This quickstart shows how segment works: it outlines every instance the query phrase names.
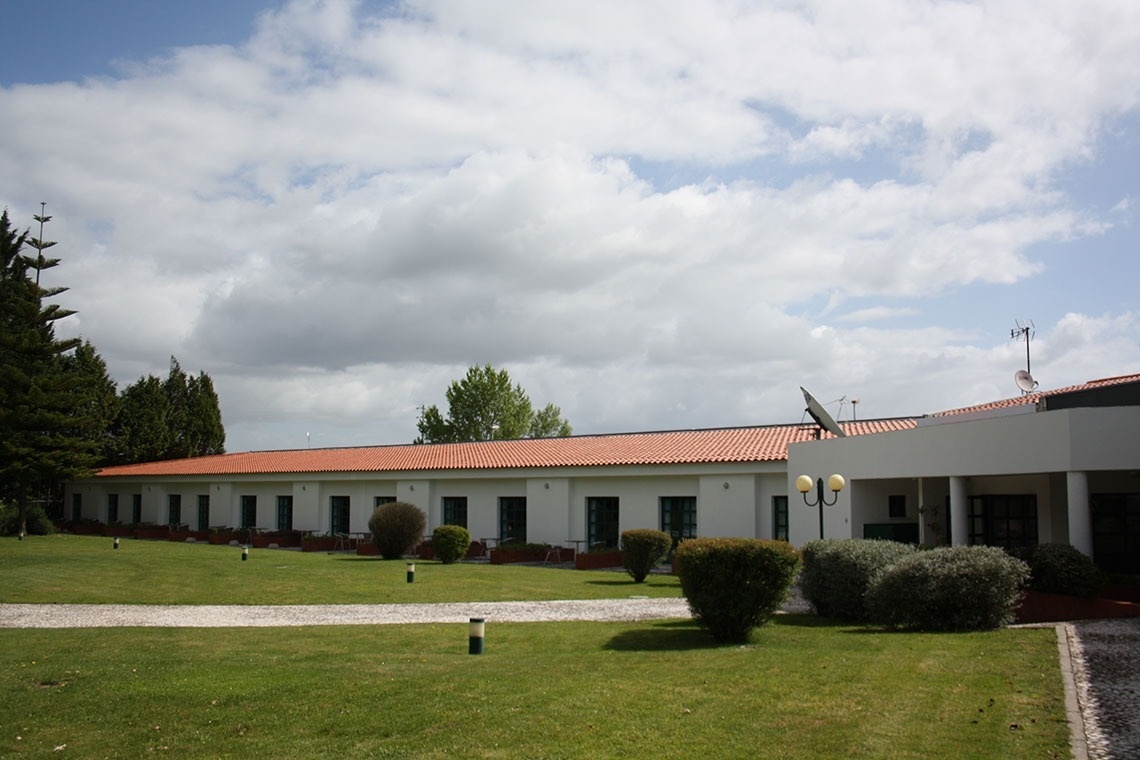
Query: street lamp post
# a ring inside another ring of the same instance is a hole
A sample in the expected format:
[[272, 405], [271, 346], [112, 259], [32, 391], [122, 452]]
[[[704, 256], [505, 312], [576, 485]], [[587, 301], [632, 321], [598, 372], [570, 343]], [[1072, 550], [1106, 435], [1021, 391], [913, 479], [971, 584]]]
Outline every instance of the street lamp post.
[[[824, 539], [824, 515], [823, 510], [824, 506], [830, 506], [835, 504], [838, 498], [838, 494], [845, 486], [845, 480], [840, 474], [833, 474], [828, 478], [827, 485], [832, 492], [832, 501], [826, 501], [824, 493], [824, 482], [822, 478], [817, 478], [814, 482], [810, 476], [804, 475], [799, 476], [795, 482], [797, 490], [802, 494], [805, 504], [810, 507], [818, 506], [819, 512], [819, 519], [820, 539]], [[814, 502], [808, 500], [808, 494], [814, 486], [816, 493], [816, 498]]]

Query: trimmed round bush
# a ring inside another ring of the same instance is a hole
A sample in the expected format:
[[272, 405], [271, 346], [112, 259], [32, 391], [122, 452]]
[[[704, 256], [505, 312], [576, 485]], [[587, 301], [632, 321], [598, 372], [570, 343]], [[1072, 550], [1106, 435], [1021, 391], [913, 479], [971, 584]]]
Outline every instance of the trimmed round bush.
[[[26, 521], [26, 531], [28, 535], [48, 535], [56, 532], [55, 526], [47, 516], [41, 505], [37, 504], [29, 504], [27, 508]], [[18, 506], [13, 504], [0, 503], [0, 535], [13, 536], [17, 534], [19, 529], [19, 521]]]
[[986, 546], [958, 546], [918, 552], [901, 559], [875, 576], [866, 593], [867, 608], [873, 621], [894, 628], [940, 631], [986, 630], [1003, 627], [1013, 621], [1029, 572], [1028, 565], [999, 548]]
[[1029, 588], [1040, 592], [1092, 598], [1098, 597], [1105, 583], [1104, 575], [1091, 559], [1069, 544], [1049, 543], [1032, 547], [1027, 550], [1010, 552], [1028, 563], [1030, 570]]
[[471, 542], [470, 532], [464, 527], [456, 525], [441, 525], [434, 530], [432, 538], [432, 545], [436, 559], [440, 560], [444, 564], [453, 564], [465, 557]]
[[385, 559], [399, 559], [421, 541], [426, 527], [426, 518], [422, 510], [409, 503], [396, 501], [381, 505], [375, 509], [368, 522], [368, 526], [380, 555]]
[[819, 615], [846, 621], [865, 621], [869, 619], [865, 603], [865, 595], [874, 575], [895, 562], [914, 553], [916, 549], [912, 545], [883, 540], [849, 539], [825, 539], [808, 542], [802, 549], [803, 567], [800, 579], [800, 591]]
[[651, 529], [634, 529], [625, 531], [621, 535], [621, 544], [624, 568], [636, 583], [642, 583], [654, 568], [665, 558], [672, 546], [671, 536], [663, 531]]
[[748, 641], [754, 629], [763, 625], [774, 615], [786, 598], [799, 566], [799, 555], [787, 542], [744, 538], [697, 538], [679, 543], [674, 557], [682, 589], [695, 620], [710, 632], [717, 641], [728, 643], [742, 643]]

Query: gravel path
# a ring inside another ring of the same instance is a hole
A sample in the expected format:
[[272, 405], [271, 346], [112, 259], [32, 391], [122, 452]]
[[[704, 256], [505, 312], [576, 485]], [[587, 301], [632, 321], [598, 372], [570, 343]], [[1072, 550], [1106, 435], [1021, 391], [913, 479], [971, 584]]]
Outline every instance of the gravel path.
[[1083, 723], [1088, 757], [1097, 760], [1133, 760], [1140, 757], [1140, 618], [1113, 620], [1098, 620], [1066, 624], [1077, 699]]
[[249, 606], [79, 605], [67, 604], [0, 604], [0, 628], [155, 627], [246, 627], [467, 622], [472, 617], [498, 622], [581, 621], [628, 621], [691, 617], [684, 599], [629, 598], [625, 599], [524, 602], [485, 602], [433, 604]]

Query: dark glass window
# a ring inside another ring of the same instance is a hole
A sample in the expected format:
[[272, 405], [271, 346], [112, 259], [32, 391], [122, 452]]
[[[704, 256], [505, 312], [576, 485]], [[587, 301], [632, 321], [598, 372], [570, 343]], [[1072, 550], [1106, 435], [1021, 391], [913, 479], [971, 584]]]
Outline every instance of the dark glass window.
[[240, 497], [241, 509], [241, 523], [240, 527], [244, 529], [257, 527], [257, 499], [256, 495], [243, 495]]
[[118, 494], [108, 494], [108, 509], [107, 522], [112, 523], [117, 522], [119, 518], [118, 514], [119, 502]]
[[889, 518], [906, 518], [906, 499], [905, 495], [890, 495], [888, 498], [888, 514]]
[[777, 540], [789, 541], [789, 508], [788, 497], [785, 495], [772, 496], [773, 520], [773, 538]]
[[1014, 495], [989, 495], [970, 497], [968, 514], [969, 540], [970, 545], [981, 544], [1006, 548], [1035, 546], [1038, 542], [1038, 526], [1036, 496], [1032, 494]]
[[293, 529], [293, 495], [279, 495], [277, 498], [277, 510], [276, 529], [279, 531], [288, 531]]
[[210, 509], [210, 496], [207, 494], [199, 494], [197, 501], [197, 530], [204, 531], [209, 529]]
[[448, 525], [455, 525], [467, 528], [467, 497], [442, 497], [442, 513], [443, 524]]
[[82, 495], [79, 493], [73, 493], [72, 498], [71, 513], [72, 511], [71, 519], [74, 521], [78, 521], [82, 519]]
[[586, 501], [587, 511], [587, 538], [589, 548], [598, 548], [602, 546], [613, 549], [619, 548], [619, 499], [615, 497], [588, 497]]
[[516, 543], [527, 543], [527, 524], [526, 497], [499, 497], [499, 537], [504, 540], [509, 539]]
[[395, 496], [376, 496], [374, 499], [374, 508], [377, 508], [381, 506], [389, 503], [393, 503], [397, 500]]
[[1140, 494], [1095, 494], [1091, 496], [1093, 556], [1098, 566], [1109, 572], [1132, 575], [1140, 575]]
[[132, 494], [132, 523], [137, 524], [142, 523], [142, 494]]
[[170, 494], [168, 497], [168, 524], [173, 526], [181, 524], [181, 494]]
[[334, 533], [350, 533], [350, 496], [332, 496], [330, 499], [330, 532]]
[[661, 531], [671, 534], [674, 549], [681, 539], [696, 538], [696, 497], [690, 496], [682, 497], [659, 497]]

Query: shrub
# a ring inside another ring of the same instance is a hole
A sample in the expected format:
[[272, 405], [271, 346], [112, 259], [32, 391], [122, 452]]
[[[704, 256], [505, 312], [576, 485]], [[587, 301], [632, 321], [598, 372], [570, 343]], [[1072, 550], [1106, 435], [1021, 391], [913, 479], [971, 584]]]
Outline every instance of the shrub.
[[1029, 588], [1039, 592], [1095, 598], [1099, 595], [1105, 583], [1104, 575], [1091, 559], [1069, 544], [1049, 543], [1010, 553], [1029, 564], [1030, 571]]
[[[29, 504], [27, 508], [26, 521], [26, 531], [28, 535], [48, 535], [56, 532], [54, 525], [39, 504]], [[0, 502], [0, 535], [9, 536], [15, 536], [19, 529], [19, 515], [18, 506]]]
[[432, 537], [432, 545], [436, 559], [445, 564], [453, 564], [465, 557], [471, 542], [470, 532], [464, 527], [456, 525], [443, 525], [436, 528]]
[[799, 556], [787, 542], [740, 538], [698, 539], [681, 542], [674, 555], [681, 586], [695, 620], [709, 631], [717, 641], [746, 643], [754, 629], [766, 623], [785, 600], [799, 565]]
[[940, 631], [985, 630], [1007, 626], [1014, 618], [1023, 587], [1029, 576], [1029, 568], [1024, 562], [995, 547], [981, 546], [943, 547], [906, 556], [876, 575], [867, 590], [866, 603], [872, 620], [890, 627]]
[[855, 539], [826, 539], [808, 542], [803, 549], [803, 569], [800, 580], [801, 593], [819, 615], [849, 621], [864, 621], [869, 619], [865, 603], [865, 595], [874, 575], [900, 559], [914, 553], [914, 546], [891, 541]]
[[397, 501], [384, 504], [376, 508], [368, 520], [368, 526], [379, 553], [384, 559], [398, 559], [422, 540], [426, 524], [426, 518], [422, 510], [412, 504]]
[[625, 531], [621, 534], [621, 544], [624, 567], [635, 583], [643, 583], [653, 568], [662, 561], [672, 547], [672, 540], [669, 534], [659, 530], [649, 529], [633, 529]]

